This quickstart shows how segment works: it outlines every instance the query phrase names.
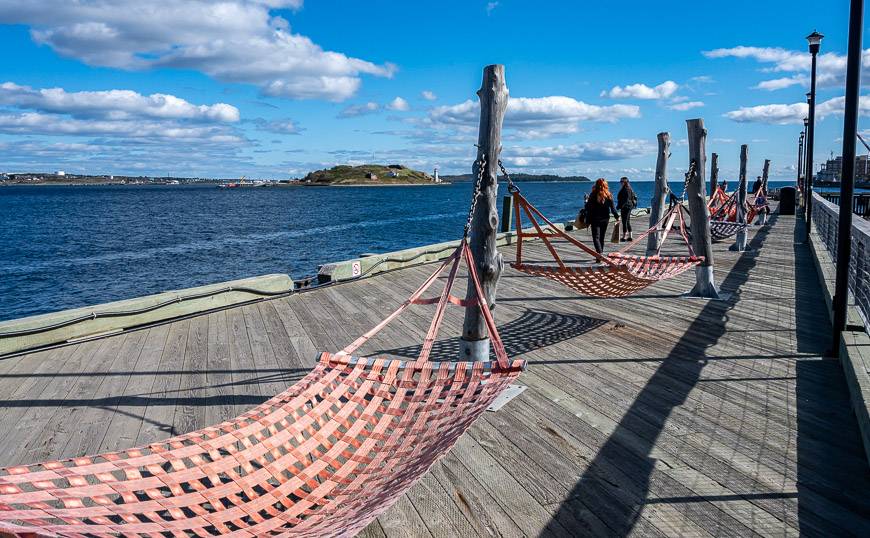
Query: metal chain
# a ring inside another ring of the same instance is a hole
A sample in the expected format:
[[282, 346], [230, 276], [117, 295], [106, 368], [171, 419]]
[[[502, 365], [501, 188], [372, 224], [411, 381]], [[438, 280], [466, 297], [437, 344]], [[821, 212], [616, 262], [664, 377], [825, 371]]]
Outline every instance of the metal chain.
[[685, 175], [684, 186], [683, 192], [680, 199], [685, 200], [688, 187], [695, 175], [696, 169], [696, 164], [695, 160], [691, 160], [689, 168]]
[[463, 238], [468, 239], [470, 232], [473, 218], [475, 210], [482, 188], [483, 177], [486, 164], [486, 157], [482, 152], [479, 159], [474, 162], [479, 166], [471, 203], [463, 233]]
[[513, 183], [512, 179], [503, 164], [499, 158], [498, 165], [503, 176], [507, 179], [508, 185], [508, 193], [520, 192], [519, 188]]

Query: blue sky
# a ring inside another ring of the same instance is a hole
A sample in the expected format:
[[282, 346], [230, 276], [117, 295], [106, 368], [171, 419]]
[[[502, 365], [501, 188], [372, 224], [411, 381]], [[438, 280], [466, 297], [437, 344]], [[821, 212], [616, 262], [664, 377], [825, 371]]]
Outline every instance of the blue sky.
[[503, 161], [516, 171], [650, 179], [655, 164], [655, 133], [669, 131], [674, 139], [671, 172], [675, 176], [686, 167], [685, 119], [703, 116], [709, 132], [708, 150], [718, 152], [723, 176], [735, 177], [740, 143], [750, 144], [750, 173], [759, 174], [764, 157], [772, 160], [774, 178], [793, 179], [810, 66], [804, 37], [815, 28], [825, 34], [821, 57], [816, 162], [840, 151], [848, 1], [623, 2], [442, 0], [437, 2], [321, 0], [79, 0], [0, 0], [5, 50], [0, 65], [0, 171], [65, 169], [69, 172], [227, 177], [294, 178], [326, 165], [397, 162], [427, 170], [439, 165], [443, 172], [468, 172], [474, 155], [478, 106], [475, 95], [485, 64], [504, 63], [511, 100], [506, 118]]

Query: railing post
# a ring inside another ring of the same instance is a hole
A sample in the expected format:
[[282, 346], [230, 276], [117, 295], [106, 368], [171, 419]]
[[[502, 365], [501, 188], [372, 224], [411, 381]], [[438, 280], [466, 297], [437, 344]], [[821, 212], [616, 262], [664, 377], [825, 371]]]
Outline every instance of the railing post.
[[502, 201], [502, 208], [500, 230], [502, 233], [506, 233], [510, 231], [512, 224], [512, 196], [508, 195], [509, 196], [503, 196]]

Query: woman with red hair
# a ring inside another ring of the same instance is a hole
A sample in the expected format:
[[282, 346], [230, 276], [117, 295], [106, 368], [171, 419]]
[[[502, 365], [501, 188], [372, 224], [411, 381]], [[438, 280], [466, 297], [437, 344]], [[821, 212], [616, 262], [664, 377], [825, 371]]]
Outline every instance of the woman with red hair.
[[587, 221], [590, 225], [591, 232], [595, 249], [599, 254], [603, 253], [606, 234], [611, 214], [616, 218], [618, 223], [619, 216], [615, 208], [612, 195], [608, 187], [607, 181], [603, 178], [598, 178], [586, 200], [585, 206], [587, 217]]

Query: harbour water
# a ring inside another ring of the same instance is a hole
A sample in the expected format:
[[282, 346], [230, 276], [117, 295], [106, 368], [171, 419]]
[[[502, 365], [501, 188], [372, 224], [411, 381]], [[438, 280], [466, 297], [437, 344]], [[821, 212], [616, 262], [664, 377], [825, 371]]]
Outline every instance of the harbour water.
[[[13, 186], [0, 189], [0, 320], [9, 319], [146, 295], [158, 292], [271, 273], [289, 273], [294, 279], [314, 275], [319, 264], [356, 257], [365, 252], [385, 252], [458, 238], [467, 210], [471, 184], [460, 183], [436, 187], [352, 187], [219, 189], [214, 186]], [[591, 183], [520, 183], [523, 192], [552, 220], [568, 220], [574, 217]], [[648, 205], [654, 185], [650, 182], [634, 183], [641, 205]], [[674, 182], [671, 189], [680, 194], [683, 185]], [[773, 188], [791, 183], [770, 182]]]

